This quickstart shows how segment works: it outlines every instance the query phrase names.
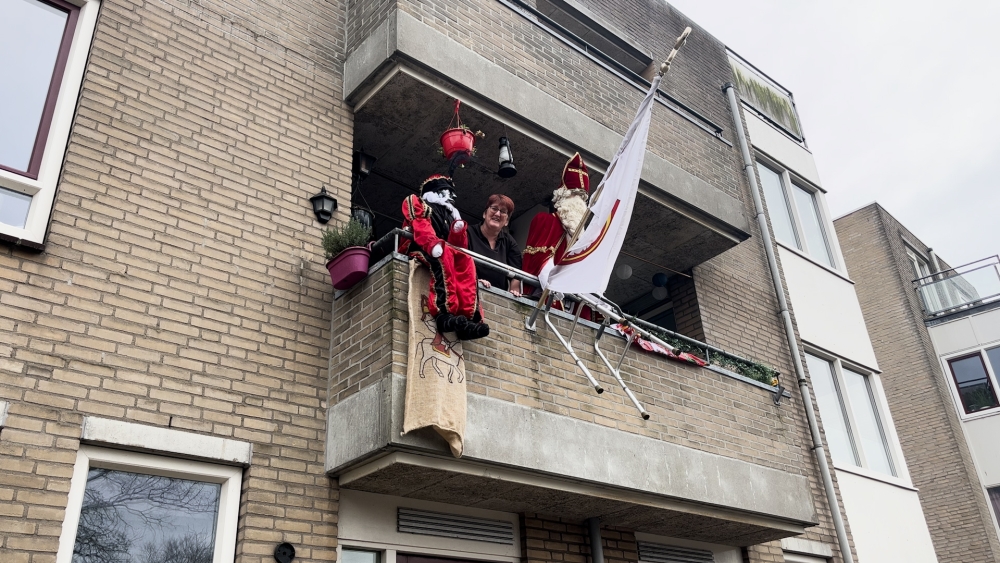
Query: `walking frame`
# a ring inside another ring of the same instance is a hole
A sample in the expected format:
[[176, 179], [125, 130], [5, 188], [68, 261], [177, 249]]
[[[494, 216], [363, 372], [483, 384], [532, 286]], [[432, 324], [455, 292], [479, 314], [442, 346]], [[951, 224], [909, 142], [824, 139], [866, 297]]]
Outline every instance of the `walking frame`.
[[[630, 327], [633, 332], [624, 334], [626, 341], [621, 357], [614, 367], [600, 348], [600, 340], [608, 326], [607, 321], [601, 325], [594, 342], [594, 350], [645, 421], [651, 417], [623, 379], [620, 370], [630, 346], [639, 335], [669, 349], [674, 348], [639, 326], [629, 323], [623, 311], [619, 307], [602, 296], [591, 294], [577, 294], [572, 296], [577, 300], [575, 316], [568, 340], [559, 332], [550, 318], [551, 309], [553, 300], [549, 290], [544, 290], [535, 308], [525, 324], [528, 330], [535, 330], [535, 323], [540, 310], [545, 309], [545, 321], [599, 395], [605, 391], [571, 346], [579, 322], [585, 304], [600, 313], [606, 318]], [[657, 73], [661, 78], [668, 72], [671, 64], [692, 30], [688, 26], [677, 39], [673, 48]], [[589, 207], [566, 246], [567, 251], [572, 248], [593, 214]], [[604, 184], [603, 180], [591, 199], [590, 208], [600, 197]], [[605, 180], [611, 173], [610, 168], [604, 176]]]

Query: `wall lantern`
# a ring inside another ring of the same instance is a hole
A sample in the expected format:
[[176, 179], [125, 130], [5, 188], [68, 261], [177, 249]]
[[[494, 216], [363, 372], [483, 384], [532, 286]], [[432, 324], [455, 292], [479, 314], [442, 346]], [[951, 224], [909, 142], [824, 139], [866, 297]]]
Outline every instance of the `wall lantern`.
[[327, 192], [324, 185], [318, 194], [314, 195], [310, 199], [314, 213], [318, 221], [322, 224], [326, 224], [331, 220], [333, 213], [337, 208], [337, 200]]
[[510, 144], [507, 136], [502, 136], [499, 141], [499, 164], [498, 175], [503, 178], [510, 178], [516, 175], [516, 169], [513, 163], [513, 159]]
[[374, 166], [377, 159], [375, 156], [365, 153], [363, 147], [359, 150], [354, 151], [352, 171], [357, 175], [359, 180], [362, 181], [366, 179], [370, 174]]

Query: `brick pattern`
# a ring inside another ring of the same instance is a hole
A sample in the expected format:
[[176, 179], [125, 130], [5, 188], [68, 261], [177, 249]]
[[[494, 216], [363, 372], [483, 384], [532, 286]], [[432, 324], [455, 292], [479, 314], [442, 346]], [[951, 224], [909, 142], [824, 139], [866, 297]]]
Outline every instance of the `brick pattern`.
[[254, 463], [245, 473], [240, 512], [238, 561], [269, 562], [276, 542], [294, 542], [302, 562], [335, 560], [337, 489], [323, 473], [324, 417], [330, 295], [308, 199], [324, 183], [344, 202], [349, 188], [352, 115], [340, 101], [345, 9], [342, 3], [157, 0], [138, 2], [103, 1], [44, 254], [0, 247], [0, 398], [11, 401], [11, 414], [0, 438], [0, 561], [41, 563], [54, 561], [83, 415], [94, 415], [252, 442]]
[[[626, 131], [645, 92], [634, 88], [596, 63], [504, 5], [492, 0], [399, 0], [399, 8], [464, 46], [596, 121], [621, 134]], [[649, 150], [734, 197], [739, 183], [736, 151], [665, 107], [659, 106], [654, 109], [649, 135]], [[691, 40], [674, 64], [677, 68], [689, 66], [685, 73], [708, 76], [704, 81], [684, 81], [682, 74], [675, 85], [673, 69], [664, 88], [683, 102], [706, 112], [715, 123], [730, 131], [727, 105], [720, 88], [731, 76], [722, 44], [704, 32], [700, 37]], [[670, 20], [669, 25], [676, 30], [657, 38], [657, 42], [644, 47], [665, 57], [674, 39], [689, 22], [678, 15]]]
[[[569, 521], [555, 516], [526, 513], [521, 515], [522, 562], [527, 563], [545, 563], [558, 561], [568, 563], [587, 563], [591, 561], [591, 541], [588, 527], [586, 522]], [[637, 543], [633, 533], [627, 530], [601, 525], [601, 535], [604, 559], [608, 563], [626, 563], [638, 561]]]
[[346, 52], [349, 56], [364, 39], [368, 37], [385, 19], [388, 13], [395, 9], [397, 4], [396, 0], [348, 0], [348, 13], [346, 31]]
[[881, 379], [912, 480], [918, 489], [938, 559], [943, 563], [973, 561], [1000, 561], [1000, 545], [962, 429], [946, 375], [942, 371], [923, 320], [920, 300], [910, 282], [914, 277], [903, 240], [926, 247], [882, 207], [872, 204], [835, 221], [843, 253], [857, 292], [880, 366], [884, 370]]
[[[651, 414], [651, 420], [643, 421], [589, 346], [577, 346], [578, 353], [607, 390], [598, 396], [558, 341], [543, 324], [534, 335], [524, 330], [524, 319], [530, 312], [529, 306], [484, 290], [481, 294], [485, 318], [492, 328], [489, 339], [465, 343], [468, 391], [618, 429], [798, 474], [802, 474], [804, 452], [796, 441], [799, 431], [788, 407], [775, 407], [767, 391], [717, 373], [636, 350], [630, 351], [622, 368], [623, 377]], [[405, 301], [407, 288], [406, 263], [393, 262], [372, 275], [363, 285], [335, 302], [335, 320], [365, 317], [371, 323], [350, 325], [349, 335], [335, 329], [332, 357], [341, 359], [332, 371], [330, 404], [334, 404], [392, 372], [405, 376], [407, 332]], [[605, 336], [601, 346], [610, 359], [620, 357], [624, 340]], [[582, 327], [576, 331], [578, 342], [593, 342], [595, 330]], [[559, 318], [557, 326], [568, 334], [570, 321]], [[387, 311], [392, 311], [393, 325], [391, 330], [384, 321]]]

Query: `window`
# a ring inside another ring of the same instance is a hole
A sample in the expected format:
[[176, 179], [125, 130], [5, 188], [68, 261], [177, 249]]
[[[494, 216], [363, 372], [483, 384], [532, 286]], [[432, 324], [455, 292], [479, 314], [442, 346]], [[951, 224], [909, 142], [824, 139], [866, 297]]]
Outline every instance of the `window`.
[[0, 183], [0, 233], [7, 238], [23, 239], [40, 245], [44, 237], [60, 167], [97, 13], [98, 0], [8, 0], [4, 6], [4, 17], [0, 19], [0, 74], [6, 78], [0, 82]]
[[[654, 62], [647, 53], [640, 49], [624, 38], [624, 34], [610, 29], [604, 24], [598, 22], [589, 15], [562, 0], [536, 0], [536, 9], [574, 35], [568, 37], [571, 41], [582, 40], [587, 44], [586, 50], [590, 51], [590, 47], [596, 49], [599, 55], [604, 55], [635, 73], [650, 79], [659, 66], [653, 66]], [[561, 35], [567, 36], [559, 30], [553, 30]]]
[[948, 360], [948, 364], [959, 402], [965, 414], [973, 414], [997, 408], [1000, 404], [996, 394], [996, 372], [1000, 365], [1000, 346], [985, 350], [986, 359], [980, 352]]
[[775, 237], [778, 241], [800, 250], [818, 262], [831, 268], [835, 267], [833, 255], [827, 234], [825, 215], [821, 210], [818, 192], [800, 185], [793, 180], [787, 171], [778, 171], [759, 162], [757, 167]]
[[832, 458], [838, 464], [866, 468], [882, 474], [897, 476], [879, 412], [876, 390], [871, 380], [871, 376], [847, 367], [839, 360], [827, 360], [811, 354], [806, 354], [807, 363]]
[[242, 469], [123, 451], [81, 446], [71, 485], [69, 504], [57, 561], [61, 563], [128, 563], [134, 561], [149, 563], [231, 563], [234, 558]]
[[344, 547], [341, 552], [340, 563], [380, 563], [380, 552], [364, 551]]
[[1000, 522], [1000, 486], [987, 489], [988, 497], [993, 509], [995, 517], [997, 518], [998, 522]]

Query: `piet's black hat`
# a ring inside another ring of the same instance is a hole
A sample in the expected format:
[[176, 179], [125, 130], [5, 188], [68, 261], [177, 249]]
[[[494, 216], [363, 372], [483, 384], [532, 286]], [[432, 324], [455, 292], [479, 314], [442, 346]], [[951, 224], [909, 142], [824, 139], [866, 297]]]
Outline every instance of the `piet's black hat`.
[[440, 174], [436, 174], [427, 178], [420, 186], [420, 194], [421, 196], [429, 192], [439, 192], [447, 189], [448, 190], [455, 191], [455, 186], [451, 178]]

